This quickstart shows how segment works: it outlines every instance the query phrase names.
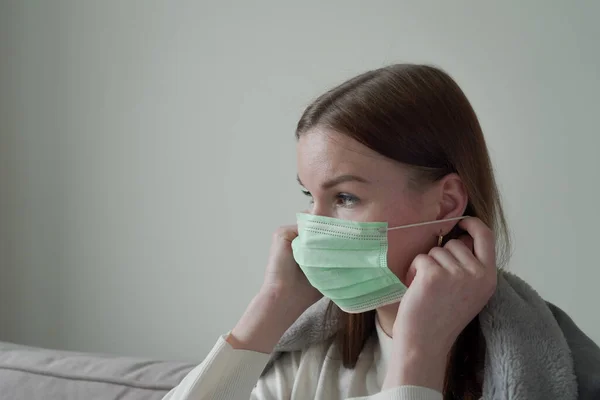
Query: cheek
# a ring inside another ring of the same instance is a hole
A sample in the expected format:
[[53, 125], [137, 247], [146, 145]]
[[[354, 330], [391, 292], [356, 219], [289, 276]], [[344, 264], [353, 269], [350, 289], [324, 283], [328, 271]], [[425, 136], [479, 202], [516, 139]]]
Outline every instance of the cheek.
[[406, 275], [411, 264], [415, 257], [420, 254], [426, 254], [431, 249], [435, 239], [424, 229], [411, 231], [410, 229], [405, 231], [392, 231], [388, 233], [388, 249], [387, 260], [389, 269], [404, 283]]

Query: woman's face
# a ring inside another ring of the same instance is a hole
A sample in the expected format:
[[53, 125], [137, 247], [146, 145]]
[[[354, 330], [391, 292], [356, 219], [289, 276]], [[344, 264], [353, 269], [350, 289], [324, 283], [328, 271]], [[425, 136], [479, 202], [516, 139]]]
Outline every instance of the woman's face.
[[[310, 205], [307, 211], [311, 214], [363, 222], [377, 221], [388, 222], [388, 226], [392, 227], [447, 218], [449, 202], [444, 193], [444, 180], [419, 188], [409, 184], [409, 168], [395, 161], [388, 159], [345, 135], [316, 128], [300, 136], [297, 146], [298, 178], [303, 190], [310, 199]], [[388, 231], [388, 266], [403, 282], [412, 260], [420, 253], [427, 253], [434, 245], [441, 230], [449, 226], [446, 223]]]

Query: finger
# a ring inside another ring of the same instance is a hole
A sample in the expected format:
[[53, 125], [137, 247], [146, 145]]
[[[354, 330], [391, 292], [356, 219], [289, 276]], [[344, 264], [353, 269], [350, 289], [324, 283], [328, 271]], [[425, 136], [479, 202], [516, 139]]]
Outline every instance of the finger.
[[455, 256], [450, 253], [447, 248], [435, 247], [430, 250], [429, 254], [440, 266], [453, 273], [457, 273], [461, 267], [460, 263]]
[[[451, 240], [445, 245], [445, 249], [455, 258], [463, 268], [468, 270], [472, 273], [479, 273], [484, 271], [483, 263], [477, 259], [473, 253], [472, 246], [470, 249], [469, 244], [470, 246], [469, 240], [465, 238], [464, 240], [456, 239]], [[472, 242], [472, 238], [470, 241]]]
[[474, 253], [475, 257], [481, 261], [483, 265], [489, 268], [496, 268], [495, 253], [495, 239], [494, 234], [489, 227], [486, 226], [479, 218], [469, 217], [459, 222], [459, 226], [464, 230], [472, 237]]
[[280, 227], [275, 231], [274, 236], [276, 238], [280, 238], [286, 241], [292, 242], [298, 235], [298, 230], [297, 225], [288, 225]]
[[404, 278], [403, 283], [408, 287], [411, 285], [418, 273], [419, 274], [424, 274], [430, 271], [437, 269], [443, 269], [437, 262], [434, 258], [427, 254], [418, 254], [415, 258], [411, 264]]
[[459, 240], [465, 245], [472, 255], [474, 252], [474, 242], [472, 237], [468, 235], [463, 235], [458, 238], [458, 240]]

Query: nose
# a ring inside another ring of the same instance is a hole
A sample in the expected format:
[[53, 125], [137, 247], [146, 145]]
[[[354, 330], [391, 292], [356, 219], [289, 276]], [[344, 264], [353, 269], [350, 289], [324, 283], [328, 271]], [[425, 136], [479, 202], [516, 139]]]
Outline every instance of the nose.
[[321, 205], [317, 202], [315, 201], [312, 208], [307, 211], [308, 214], [311, 214], [316, 216], [331, 217], [332, 217], [331, 210], [327, 207], [325, 207]]

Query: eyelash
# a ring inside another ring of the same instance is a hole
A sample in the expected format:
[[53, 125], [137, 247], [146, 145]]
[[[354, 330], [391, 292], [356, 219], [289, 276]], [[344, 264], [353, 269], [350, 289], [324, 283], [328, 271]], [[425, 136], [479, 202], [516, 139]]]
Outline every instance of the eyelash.
[[[341, 207], [351, 207], [356, 205], [359, 201], [359, 200], [356, 196], [346, 193], [339, 193], [336, 195], [336, 199], [342, 202]], [[306, 196], [310, 198], [310, 204], [312, 205], [314, 202], [312, 195], [309, 191], [304, 191], [303, 189], [302, 193]]]

